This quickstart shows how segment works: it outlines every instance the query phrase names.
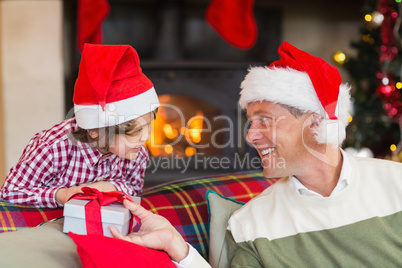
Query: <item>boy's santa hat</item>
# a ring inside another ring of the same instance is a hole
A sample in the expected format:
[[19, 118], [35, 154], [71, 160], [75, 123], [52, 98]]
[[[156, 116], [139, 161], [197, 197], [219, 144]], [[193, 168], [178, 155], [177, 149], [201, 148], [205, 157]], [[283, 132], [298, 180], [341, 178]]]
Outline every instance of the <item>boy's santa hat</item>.
[[268, 101], [294, 107], [304, 112], [313, 112], [321, 115], [322, 119], [317, 129], [317, 133], [316, 140], [320, 143], [328, 143], [340, 146], [345, 138], [345, 130], [348, 123], [350, 102], [350, 89], [349, 85], [343, 83], [340, 75], [337, 69], [320, 58], [311, 55], [294, 47], [285, 41], [280, 47], [278, 51], [281, 59], [272, 63], [267, 67], [251, 67], [241, 86], [240, 98], [239, 103], [242, 109], [246, 109], [249, 103], [257, 101]]
[[139, 117], [156, 109], [159, 105], [158, 97], [151, 81], [143, 74], [139, 64], [140, 62], [136, 51], [130, 45], [101, 45], [85, 44], [81, 60], [78, 77], [75, 86], [73, 99], [75, 116], [78, 126], [84, 129], [92, 129], [106, 127], [120, 124]]

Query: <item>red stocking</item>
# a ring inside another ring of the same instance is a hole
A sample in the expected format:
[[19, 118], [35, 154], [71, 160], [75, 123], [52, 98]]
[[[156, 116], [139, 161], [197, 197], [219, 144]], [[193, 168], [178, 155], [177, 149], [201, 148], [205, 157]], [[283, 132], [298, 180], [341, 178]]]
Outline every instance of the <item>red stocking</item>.
[[250, 49], [254, 44], [257, 37], [257, 29], [254, 17], [253, 10], [254, 0], [211, 0], [211, 1], [206, 11], [206, 19], [217, 32], [228, 42], [234, 46], [243, 49]]
[[108, 14], [110, 10], [110, 7], [107, 0], [78, 0], [77, 23], [77, 42], [78, 48], [81, 52], [85, 43], [98, 44], [102, 43], [102, 37], [101, 24]]

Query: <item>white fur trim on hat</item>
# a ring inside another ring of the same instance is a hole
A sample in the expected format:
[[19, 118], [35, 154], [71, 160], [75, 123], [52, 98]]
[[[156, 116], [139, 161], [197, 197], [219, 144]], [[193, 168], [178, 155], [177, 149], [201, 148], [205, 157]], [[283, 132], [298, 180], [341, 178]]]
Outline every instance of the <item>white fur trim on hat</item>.
[[100, 105], [74, 105], [74, 110], [76, 119], [78, 126], [84, 129], [92, 129], [106, 127], [116, 125], [135, 119], [156, 109], [159, 105], [159, 100], [154, 88], [153, 87], [143, 93], [127, 99], [106, 104], [105, 109], [103, 111]]
[[345, 129], [348, 123], [350, 102], [350, 86], [346, 84], [341, 84], [339, 90], [339, 94], [336, 112], [337, 120], [330, 120], [317, 96], [316, 92], [310, 79], [307, 73], [288, 68], [252, 67], [241, 84], [241, 89], [239, 103], [242, 109], [246, 109], [250, 103], [255, 102], [268, 101], [294, 107], [306, 113], [311, 112], [319, 114], [323, 118], [317, 129], [316, 141], [320, 143], [328, 143], [340, 146], [345, 138]]

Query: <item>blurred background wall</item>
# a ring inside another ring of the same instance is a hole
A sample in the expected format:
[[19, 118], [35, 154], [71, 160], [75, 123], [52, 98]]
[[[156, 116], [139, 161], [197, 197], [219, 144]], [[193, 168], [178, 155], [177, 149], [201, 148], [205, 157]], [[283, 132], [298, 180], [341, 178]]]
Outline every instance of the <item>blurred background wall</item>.
[[[65, 19], [73, 12], [68, 0], [0, 0], [0, 7], [0, 147], [0, 186], [8, 171], [17, 161], [32, 136], [39, 131], [49, 128], [66, 117], [66, 113], [70, 107], [66, 107], [70, 100], [73, 82], [66, 83], [67, 77], [73, 78], [76, 74], [67, 67], [77, 63], [75, 44], [68, 32], [74, 31], [71, 20]], [[353, 54], [349, 42], [358, 38], [359, 27], [362, 21], [362, 1], [339, 0], [335, 2], [314, 0], [305, 1], [291, 0], [276, 1], [272, 0], [256, 0], [256, 5], [268, 6], [280, 11], [281, 15], [280, 28], [280, 42], [286, 40], [302, 49], [331, 62], [333, 53], [338, 50]], [[348, 78], [344, 70], [339, 69], [347, 82]], [[119, 2], [110, 0], [111, 4]]]

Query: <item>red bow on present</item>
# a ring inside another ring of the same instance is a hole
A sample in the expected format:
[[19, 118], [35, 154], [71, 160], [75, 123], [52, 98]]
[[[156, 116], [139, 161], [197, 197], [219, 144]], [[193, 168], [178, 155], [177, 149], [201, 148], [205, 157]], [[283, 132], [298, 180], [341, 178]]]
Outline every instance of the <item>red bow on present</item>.
[[[100, 192], [100, 191], [94, 188], [84, 187], [81, 189], [83, 193], [77, 193], [71, 196], [69, 199], [75, 199], [92, 200], [85, 205], [85, 217], [87, 234], [94, 234], [103, 235], [102, 219], [101, 214], [101, 206], [105, 206], [112, 203], [117, 202], [115, 201], [123, 202], [124, 199], [128, 199], [129, 201], [134, 202], [132, 198], [123, 192], [119, 191]], [[131, 218], [130, 223], [130, 231], [132, 227], [132, 222], [133, 218]]]

